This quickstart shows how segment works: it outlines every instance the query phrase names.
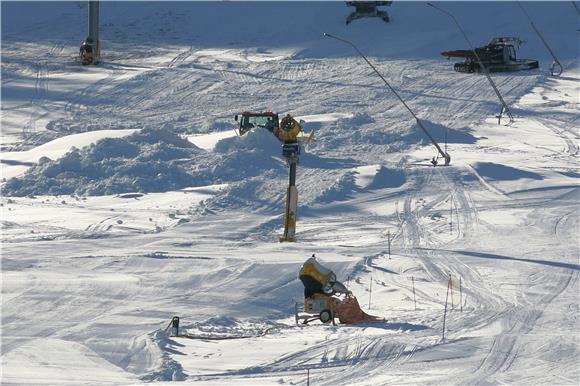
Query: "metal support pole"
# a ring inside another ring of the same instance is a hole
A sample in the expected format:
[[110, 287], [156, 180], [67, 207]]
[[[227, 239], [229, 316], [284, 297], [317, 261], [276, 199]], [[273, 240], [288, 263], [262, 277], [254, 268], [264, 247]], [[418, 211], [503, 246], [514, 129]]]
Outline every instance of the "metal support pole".
[[413, 293], [414, 303], [414, 307], [415, 311], [417, 310], [416, 303], [415, 286], [414, 282], [414, 278], [412, 275], [412, 283]]
[[450, 273], [449, 278], [450, 291], [451, 297], [451, 309], [455, 308], [454, 307], [454, 303], [453, 292], [452, 277]]
[[88, 35], [86, 40], [92, 43], [95, 58], [93, 64], [97, 64], [100, 60], [100, 51], [99, 28], [99, 0], [89, 0], [88, 17]]
[[460, 299], [460, 312], [464, 311], [463, 310], [462, 293], [462, 278], [460, 277], [459, 285]]
[[447, 308], [449, 292], [449, 281], [448, 283], [446, 295], [445, 305], [444, 312], [443, 324], [442, 333], [442, 340], [445, 341], [445, 336], [446, 318]]
[[297, 185], [295, 184], [296, 178], [296, 169], [297, 165], [296, 162], [291, 162], [289, 168], [290, 166], [289, 173], [289, 186], [291, 187]]
[[294, 242], [295, 240], [296, 223], [297, 213], [297, 203], [298, 201], [296, 185], [296, 174], [298, 159], [298, 154], [288, 157], [289, 171], [289, 185], [287, 191], [285, 214], [284, 233], [279, 242]]
[[368, 308], [369, 310], [371, 309], [371, 305], [372, 289], [372, 274], [371, 274], [369, 286], [369, 304]]
[[426, 4], [436, 9], [452, 18], [461, 33], [470, 47], [482, 71], [488, 80], [495, 92], [502, 105], [503, 106], [499, 116], [500, 122], [503, 111], [505, 111], [510, 119], [510, 123], [514, 122], [513, 116], [508, 106], [501, 95], [498, 88], [493, 81], [487, 69], [483, 64], [480, 58], [465, 32], [455, 17], [450, 13], [446, 11], [441, 8], [436, 6], [431, 3]]
[[[518, 4], [523, 13], [524, 13], [530, 22], [532, 28], [536, 33], [544, 45], [551, 55], [553, 59], [550, 69], [550, 73], [554, 76], [558, 76], [562, 74], [563, 68], [561, 64], [548, 44], [538, 29], [535, 25], [530, 16], [522, 5], [518, 0]], [[558, 71], [554, 71], [556, 67], [560, 67]]]
[[89, 26], [88, 33], [88, 37], [92, 39], [95, 42], [97, 42], [99, 38], [99, 0], [89, 0], [89, 7], [88, 22]]
[[353, 43], [349, 41], [335, 36], [327, 33], [324, 33], [323, 35], [337, 40], [352, 46], [355, 50], [366, 62], [383, 81], [415, 119], [418, 125], [425, 134], [431, 141], [441, 155], [445, 160], [445, 164], [446, 166], [450, 164], [450, 155], [442, 150], [438, 144], [425, 128], [420, 120], [400, 96], [375, 67]]
[[453, 231], [453, 220], [452, 222], [453, 214], [453, 197], [451, 194], [450, 203], [450, 232], [452, 235]]

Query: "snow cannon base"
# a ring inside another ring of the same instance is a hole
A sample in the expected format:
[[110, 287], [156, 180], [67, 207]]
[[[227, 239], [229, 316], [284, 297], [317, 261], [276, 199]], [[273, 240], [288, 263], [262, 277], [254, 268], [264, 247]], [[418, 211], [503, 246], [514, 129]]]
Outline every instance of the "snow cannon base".
[[384, 322], [385, 319], [368, 314], [363, 311], [354, 295], [348, 294], [343, 297], [333, 296], [329, 296], [321, 294], [316, 294], [309, 298], [306, 298], [303, 305], [295, 302], [295, 320], [297, 325], [305, 325], [313, 321], [319, 320], [324, 324], [331, 323], [336, 326], [336, 317], [341, 324], [353, 324], [375, 322]]

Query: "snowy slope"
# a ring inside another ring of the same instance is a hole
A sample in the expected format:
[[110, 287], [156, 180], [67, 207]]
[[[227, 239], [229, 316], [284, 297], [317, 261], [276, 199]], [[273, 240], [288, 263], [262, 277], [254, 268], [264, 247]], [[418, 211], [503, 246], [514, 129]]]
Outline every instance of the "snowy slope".
[[[578, 119], [580, 75], [578, 65], [578, 15], [570, 2], [523, 3], [565, 66], [563, 77], [550, 77], [547, 71], [551, 59], [515, 2], [439, 3], [457, 16], [475, 45], [482, 45], [495, 35], [519, 36], [527, 40], [519, 56], [540, 59], [541, 70], [493, 76], [517, 120], [511, 126], [497, 125], [498, 101], [484, 76], [455, 73], [438, 52], [467, 46], [448, 18], [422, 3], [395, 2], [389, 9], [393, 21], [363, 20], [344, 26], [349, 10], [342, 2], [101, 2], [103, 64], [96, 67], [81, 67], [73, 60], [85, 31], [86, 3], [2, 2], [2, 178], [20, 177], [2, 185], [2, 305], [1, 376], [2, 384], [127, 384], [180, 381], [204, 384], [305, 384], [308, 371], [312, 384], [376, 385], [397, 384], [580, 384], [579, 214]], [[302, 284], [295, 278], [302, 262], [314, 252], [351, 288], [365, 310], [388, 320], [378, 325], [295, 327], [293, 302], [302, 300]], [[287, 170], [277, 141], [265, 131], [235, 138], [233, 115], [245, 110], [269, 110], [304, 118], [307, 130], [316, 130], [317, 141], [307, 146], [298, 167], [298, 243], [280, 244]], [[452, 166], [432, 168], [428, 161], [437, 153], [416, 127], [414, 120], [350, 47], [322, 37], [324, 31], [353, 40], [396, 88], [440, 142], [448, 134]], [[113, 190], [93, 190], [100, 195], [49, 195], [43, 177], [52, 178], [51, 185], [85, 189], [86, 167], [46, 176], [46, 166], [65, 167], [63, 155], [75, 146], [82, 158], [87, 154], [117, 165], [113, 174], [94, 181]], [[191, 142], [191, 157], [184, 161], [171, 146], [134, 156], [117, 156], [122, 142], [149, 149], [130, 135], [152, 138], [159, 127]], [[186, 172], [176, 190], [138, 183], [134, 192], [108, 182], [140, 177], [140, 182], [164, 181], [165, 175], [148, 175], [148, 168], [169, 159]], [[196, 339], [169, 337], [165, 328], [174, 315], [180, 316], [183, 330]], [[449, 274], [453, 281], [452, 309], [446, 316], [446, 340], [442, 340], [443, 313]], [[12, 189], [16, 181], [24, 181], [32, 194], [23, 198]], [[122, 167], [134, 160], [141, 162], [137, 176]], [[34, 166], [44, 156], [51, 163]]]

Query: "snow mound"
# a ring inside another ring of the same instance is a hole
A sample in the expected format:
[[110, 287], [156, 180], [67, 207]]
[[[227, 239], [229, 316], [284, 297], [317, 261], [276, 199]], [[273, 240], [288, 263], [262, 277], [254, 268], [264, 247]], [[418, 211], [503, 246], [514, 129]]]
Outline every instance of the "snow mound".
[[368, 186], [369, 189], [396, 188], [402, 186], [406, 181], [406, 176], [404, 170], [400, 168], [393, 168], [389, 167], [381, 166], [377, 171], [372, 182]]
[[79, 150], [75, 148], [56, 161], [44, 157], [23, 176], [8, 180], [3, 189], [5, 195], [12, 196], [40, 195], [44, 194], [55, 195], [73, 194], [78, 195], [107, 195], [134, 192], [159, 192], [178, 189], [194, 185], [197, 181], [184, 165], [194, 162], [202, 156], [205, 152], [165, 128], [159, 129], [145, 129], [123, 138], [106, 138]]
[[[285, 164], [281, 156], [281, 144], [268, 132], [264, 130], [253, 131], [242, 137], [225, 138], [218, 141], [213, 152], [203, 150], [176, 134], [171, 127], [165, 126], [159, 129], [147, 128], [122, 138], [105, 138], [81, 149], [74, 148], [56, 161], [43, 156], [37, 165], [30, 168], [25, 175], [8, 180], [3, 188], [5, 196], [52, 195], [116, 195], [139, 192], [146, 193], [172, 191], [188, 187], [247, 181], [257, 176], [265, 176], [267, 181], [273, 170], [280, 175], [286, 175]], [[253, 190], [245, 193], [249, 198], [254, 196]]]

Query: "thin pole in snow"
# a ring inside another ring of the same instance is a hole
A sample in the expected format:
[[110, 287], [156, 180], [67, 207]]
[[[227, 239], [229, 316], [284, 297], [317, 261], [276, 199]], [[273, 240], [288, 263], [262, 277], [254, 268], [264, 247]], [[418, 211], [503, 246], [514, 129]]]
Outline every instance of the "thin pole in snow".
[[[561, 64], [548, 44], [542, 35], [539, 30], [535, 25], [530, 16], [525, 9], [522, 4], [518, 1], [517, 3], [522, 11], [526, 16], [530, 22], [532, 28], [536, 33], [544, 45], [551, 55], [553, 59], [552, 66], [551, 64], [550, 71], [551, 75], [558, 76], [562, 74], [563, 68]], [[559, 67], [559, 71], [554, 70], [557, 67]], [[574, 2], [572, 3], [576, 6]]]
[[310, 384], [310, 370], [308, 367], [307, 372], [307, 386], [311, 385]]
[[415, 287], [414, 282], [414, 278], [412, 275], [412, 283], [413, 291], [414, 305], [415, 311], [417, 310], [416, 303]]
[[445, 334], [446, 318], [447, 308], [449, 292], [449, 285], [450, 283], [448, 282], [447, 290], [446, 295], [445, 305], [444, 314], [443, 324], [442, 335], [442, 340], [445, 341]]
[[371, 309], [371, 305], [372, 289], [372, 275], [371, 273], [369, 288], [369, 310]]
[[454, 233], [453, 232], [453, 223], [452, 225], [453, 219], [453, 195], [451, 195], [450, 202], [450, 234]]
[[451, 309], [455, 308], [454, 307], [453, 290], [452, 281], [452, 277], [450, 273], [449, 278], [449, 284], [451, 296]]
[[491, 77], [488, 70], [483, 64], [480, 58], [472, 44], [467, 35], [455, 17], [449, 12], [431, 3], [426, 4], [436, 9], [452, 18], [461, 33], [470, 47], [472, 52], [476, 58], [481, 70], [484, 74], [495, 92], [502, 105], [502, 109], [500, 113], [499, 118], [501, 123], [501, 116], [504, 111], [506, 112], [510, 120], [510, 123], [514, 122], [513, 116], [508, 106], [501, 95], [497, 87]]
[[460, 300], [460, 311], [461, 313], [463, 309], [462, 296], [462, 280], [460, 276], [459, 284]]
[[387, 233], [388, 239], [388, 250], [389, 260], [391, 257], [391, 244], [390, 231], [389, 229]]

